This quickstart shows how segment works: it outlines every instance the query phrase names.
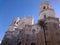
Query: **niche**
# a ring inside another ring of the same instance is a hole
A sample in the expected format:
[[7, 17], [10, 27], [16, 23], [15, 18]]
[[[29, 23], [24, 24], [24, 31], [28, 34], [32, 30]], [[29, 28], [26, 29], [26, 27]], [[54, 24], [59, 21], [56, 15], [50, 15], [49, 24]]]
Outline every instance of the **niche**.
[[31, 45], [37, 45], [35, 43], [31, 43]]

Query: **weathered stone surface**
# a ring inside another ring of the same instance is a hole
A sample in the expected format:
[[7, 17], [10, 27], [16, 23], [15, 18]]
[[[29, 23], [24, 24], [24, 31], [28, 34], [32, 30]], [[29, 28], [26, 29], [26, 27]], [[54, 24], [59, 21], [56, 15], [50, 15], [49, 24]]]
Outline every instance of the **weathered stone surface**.
[[[59, 22], [60, 24], [59, 19], [60, 18], [56, 18], [54, 14], [55, 14], [53, 9], [51, 8], [49, 3], [45, 2], [40, 6], [41, 12], [39, 16], [40, 17], [42, 18], [38, 20], [44, 20], [44, 23], [42, 27], [41, 25], [37, 23], [38, 24], [32, 24], [32, 22], [33, 18], [27, 17], [26, 19], [26, 17], [22, 19], [16, 18], [15, 19], [11, 25], [10, 26], [3, 39], [1, 45], [60, 45], [60, 29]], [[43, 9], [43, 7], [44, 7], [44, 8]], [[44, 17], [44, 15], [45, 15], [45, 16]]]

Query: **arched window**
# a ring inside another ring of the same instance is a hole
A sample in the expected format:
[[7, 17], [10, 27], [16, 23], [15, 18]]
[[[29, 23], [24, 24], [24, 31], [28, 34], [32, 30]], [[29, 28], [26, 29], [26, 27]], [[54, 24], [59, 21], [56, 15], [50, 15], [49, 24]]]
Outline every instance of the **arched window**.
[[31, 45], [37, 45], [35, 43], [31, 43]]
[[33, 34], [36, 30], [34, 29], [32, 30]]
[[43, 8], [44, 9], [46, 9], [45, 5]]
[[45, 13], [44, 18], [46, 18], [46, 14]]

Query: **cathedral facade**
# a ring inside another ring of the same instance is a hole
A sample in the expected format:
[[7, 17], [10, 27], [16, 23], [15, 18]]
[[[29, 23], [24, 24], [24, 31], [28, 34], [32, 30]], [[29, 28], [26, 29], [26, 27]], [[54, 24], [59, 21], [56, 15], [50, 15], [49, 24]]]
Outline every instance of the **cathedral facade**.
[[35, 24], [33, 24], [33, 22], [34, 18], [32, 17], [25, 17], [22, 19], [18, 18], [20, 17], [15, 18], [10, 26], [3, 39], [1, 45], [60, 45], [60, 28], [59, 23], [60, 25], [59, 18], [56, 18], [55, 15], [54, 9], [52, 9], [50, 3], [49, 2], [45, 2], [40, 5], [40, 10], [39, 19], [37, 23]]

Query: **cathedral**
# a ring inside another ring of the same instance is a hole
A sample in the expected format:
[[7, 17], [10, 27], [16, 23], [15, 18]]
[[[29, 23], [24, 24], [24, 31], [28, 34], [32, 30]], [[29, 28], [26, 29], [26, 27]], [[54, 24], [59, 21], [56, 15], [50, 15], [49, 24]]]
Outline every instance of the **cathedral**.
[[60, 25], [59, 18], [56, 18], [55, 15], [54, 9], [52, 9], [50, 3], [48, 2], [43, 2], [40, 6], [40, 10], [38, 22], [35, 24], [33, 24], [33, 22], [34, 18], [32, 17], [25, 17], [22, 19], [21, 19], [18, 17], [13, 20], [11, 25], [9, 27], [8, 31], [6, 32], [1, 44], [2, 45], [60, 45], [60, 28], [59, 23]]

